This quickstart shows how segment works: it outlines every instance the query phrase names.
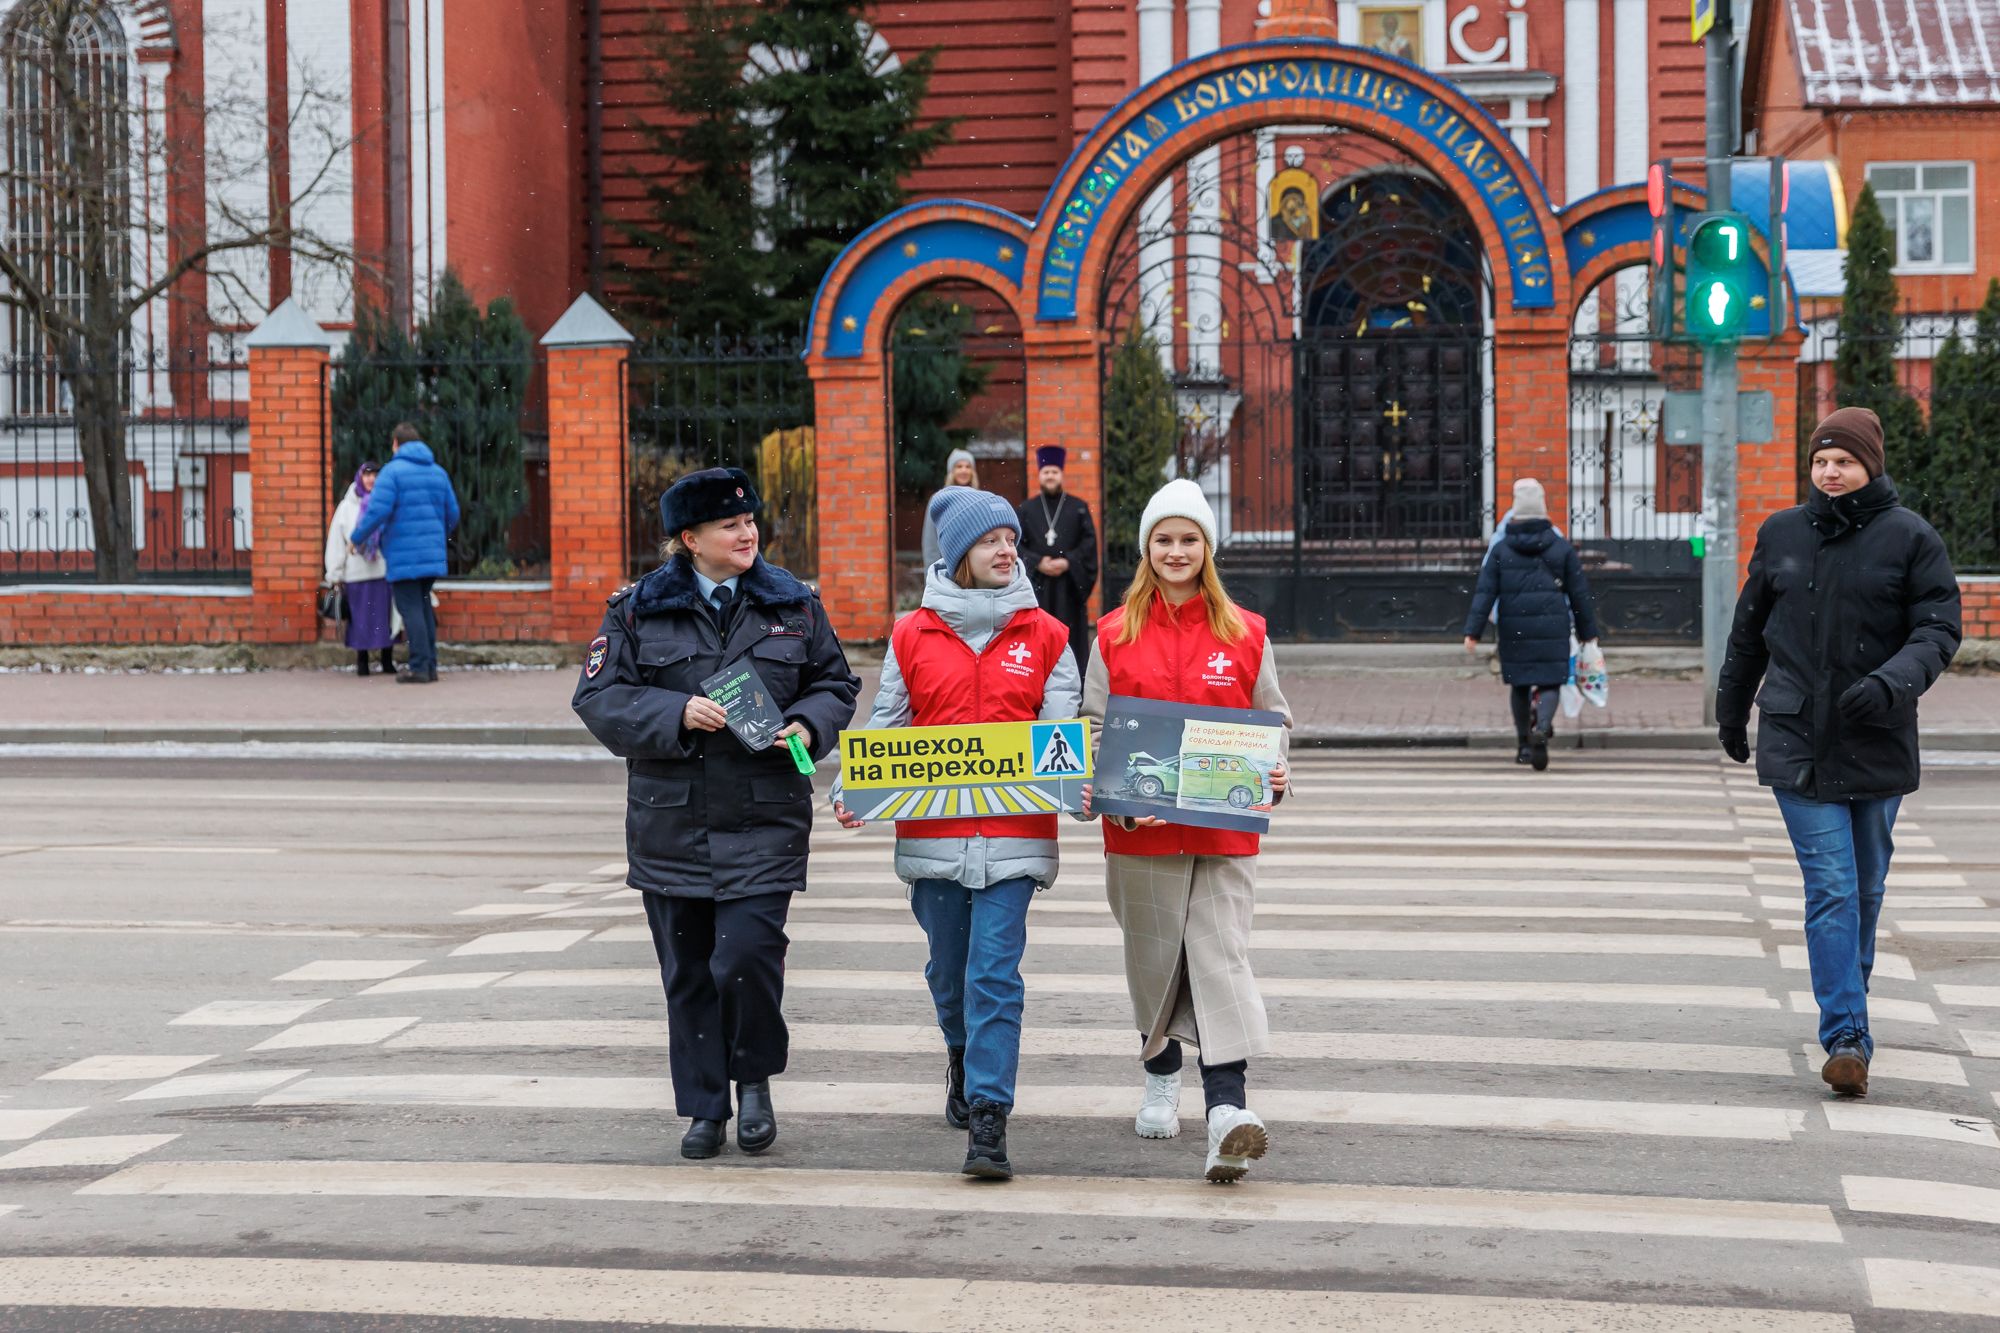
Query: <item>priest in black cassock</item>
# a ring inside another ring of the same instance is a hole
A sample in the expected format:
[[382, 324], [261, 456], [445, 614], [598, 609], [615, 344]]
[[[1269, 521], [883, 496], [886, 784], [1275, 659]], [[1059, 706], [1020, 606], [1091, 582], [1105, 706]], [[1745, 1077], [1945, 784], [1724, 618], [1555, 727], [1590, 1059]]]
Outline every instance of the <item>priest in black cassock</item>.
[[1082, 500], [1065, 494], [1062, 483], [1067, 451], [1057, 446], [1042, 446], [1035, 451], [1040, 490], [1017, 508], [1021, 530], [1020, 553], [1028, 570], [1041, 607], [1069, 627], [1071, 645], [1079, 673], [1085, 670], [1091, 649], [1088, 602], [1097, 579], [1099, 554], [1097, 535], [1089, 509]]

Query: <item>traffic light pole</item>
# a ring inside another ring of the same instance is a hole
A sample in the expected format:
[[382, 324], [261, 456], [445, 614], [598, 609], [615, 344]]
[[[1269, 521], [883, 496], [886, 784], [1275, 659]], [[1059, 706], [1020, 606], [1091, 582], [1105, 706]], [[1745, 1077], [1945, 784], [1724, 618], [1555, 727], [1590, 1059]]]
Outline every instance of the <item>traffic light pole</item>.
[[[1702, 570], [1702, 607], [1704, 718], [1709, 725], [1715, 725], [1715, 696], [1737, 595], [1737, 474], [1738, 402], [1737, 350], [1733, 340], [1705, 344], [1703, 355], [1703, 461], [1705, 545]], [[1706, 134], [1706, 209], [1724, 213], [1732, 207], [1730, 169], [1736, 142], [1736, 89], [1732, 50], [1733, 22], [1730, 0], [1717, 0], [1715, 24], [1705, 37], [1707, 119]]]

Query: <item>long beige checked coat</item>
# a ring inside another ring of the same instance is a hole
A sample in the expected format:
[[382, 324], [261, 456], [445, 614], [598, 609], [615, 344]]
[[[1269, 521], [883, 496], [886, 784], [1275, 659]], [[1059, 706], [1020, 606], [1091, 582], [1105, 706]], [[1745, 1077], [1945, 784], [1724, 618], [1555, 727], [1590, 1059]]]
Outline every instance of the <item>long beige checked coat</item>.
[[[1267, 1014], [1251, 968], [1248, 949], [1256, 890], [1256, 858], [1247, 856], [1179, 855], [1143, 856], [1106, 854], [1108, 903], [1123, 932], [1126, 970], [1136, 1026], [1144, 1034], [1143, 1059], [1160, 1053], [1170, 1038], [1197, 1046], [1204, 1063], [1217, 1066], [1265, 1054], [1270, 1050]], [[1273, 651], [1267, 641], [1255, 684], [1253, 707], [1283, 714], [1289, 735], [1293, 715], [1278, 683]], [[1083, 710], [1098, 733], [1109, 696], [1108, 674], [1100, 654], [1093, 652], [1084, 687]]]

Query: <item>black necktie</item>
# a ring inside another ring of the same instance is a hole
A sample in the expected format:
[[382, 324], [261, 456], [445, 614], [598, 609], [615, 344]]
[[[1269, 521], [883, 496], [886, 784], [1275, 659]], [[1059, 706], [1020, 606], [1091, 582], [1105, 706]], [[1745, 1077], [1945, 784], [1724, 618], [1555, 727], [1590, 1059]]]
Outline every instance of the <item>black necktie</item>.
[[718, 625], [726, 627], [733, 599], [733, 591], [726, 585], [718, 584], [714, 589], [711, 596], [716, 613]]

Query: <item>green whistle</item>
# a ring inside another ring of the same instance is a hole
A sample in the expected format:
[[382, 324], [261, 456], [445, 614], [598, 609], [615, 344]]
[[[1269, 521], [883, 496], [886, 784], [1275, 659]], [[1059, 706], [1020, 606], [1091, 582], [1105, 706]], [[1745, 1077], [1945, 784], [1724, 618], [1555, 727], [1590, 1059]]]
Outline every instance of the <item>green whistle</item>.
[[816, 767], [800, 735], [794, 732], [786, 737], [786, 743], [796, 769], [802, 774], [810, 776], [816, 772]]

